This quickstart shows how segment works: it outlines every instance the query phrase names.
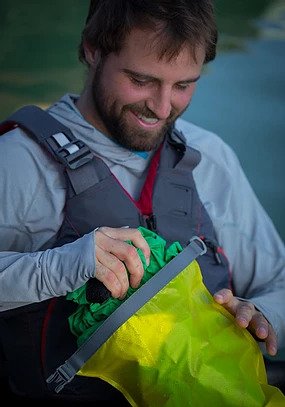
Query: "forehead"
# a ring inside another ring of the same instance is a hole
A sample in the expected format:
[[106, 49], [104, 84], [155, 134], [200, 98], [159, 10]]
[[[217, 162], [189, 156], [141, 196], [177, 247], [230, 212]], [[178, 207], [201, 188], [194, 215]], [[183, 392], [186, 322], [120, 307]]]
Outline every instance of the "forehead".
[[161, 56], [161, 44], [159, 32], [149, 30], [133, 29], [128, 36], [126, 36], [124, 43], [120, 51], [116, 56], [121, 62], [130, 65], [140, 65], [142, 69], [145, 66], [166, 66], [171, 69], [173, 67], [179, 67], [192, 70], [194, 68], [201, 70], [205, 57], [205, 49], [201, 46], [194, 48], [188, 45], [182, 46], [178, 53], [170, 59], [168, 54]]

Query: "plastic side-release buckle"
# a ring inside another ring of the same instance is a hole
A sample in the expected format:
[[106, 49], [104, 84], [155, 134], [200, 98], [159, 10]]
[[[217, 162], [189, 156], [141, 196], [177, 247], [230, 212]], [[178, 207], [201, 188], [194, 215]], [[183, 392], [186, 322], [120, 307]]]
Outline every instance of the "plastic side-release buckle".
[[57, 393], [58, 393], [63, 389], [65, 385], [71, 381], [74, 377], [76, 373], [76, 372], [66, 361], [66, 363], [57, 368], [56, 371], [47, 378], [46, 381], [49, 385], [50, 388]]
[[68, 136], [61, 132], [53, 135], [46, 139], [48, 146], [61, 162], [66, 166], [72, 169], [75, 169], [83, 165], [89, 161], [93, 158], [93, 156], [89, 148], [82, 141], [77, 139], [71, 141]]

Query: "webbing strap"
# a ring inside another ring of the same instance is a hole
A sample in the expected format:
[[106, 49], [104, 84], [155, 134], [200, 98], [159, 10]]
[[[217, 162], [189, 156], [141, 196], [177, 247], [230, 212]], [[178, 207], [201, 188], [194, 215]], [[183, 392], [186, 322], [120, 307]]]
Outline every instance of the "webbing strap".
[[85, 363], [116, 330], [175, 277], [188, 265], [199, 256], [204, 254], [207, 250], [204, 242], [196, 236], [190, 239], [189, 245], [180, 253], [166, 265], [156, 274], [134, 293], [113, 312], [93, 334], [89, 337], [87, 341], [80, 346], [65, 363], [60, 366], [56, 371], [47, 378], [46, 382], [50, 384], [53, 389], [56, 393], [60, 392], [66, 384], [72, 380], [76, 374]]
[[58, 121], [45, 111], [39, 107], [34, 105], [28, 105], [19, 109], [6, 119], [7, 122], [13, 122], [17, 123], [20, 127], [24, 128], [29, 132], [33, 134], [41, 143], [52, 134], [63, 133], [67, 135], [71, 140], [73, 137], [72, 132], [68, 128]]

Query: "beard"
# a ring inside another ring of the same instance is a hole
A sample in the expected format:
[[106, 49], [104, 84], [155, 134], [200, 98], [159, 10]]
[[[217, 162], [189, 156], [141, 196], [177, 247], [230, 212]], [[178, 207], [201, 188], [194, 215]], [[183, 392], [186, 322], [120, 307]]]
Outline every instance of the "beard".
[[173, 123], [186, 109], [178, 115], [173, 110], [165, 122], [164, 126], [157, 130], [150, 131], [152, 130], [145, 131], [132, 126], [127, 119], [126, 113], [130, 111], [136, 114], [141, 114], [146, 117], [151, 118], [156, 118], [156, 115], [142, 103], [128, 104], [123, 106], [118, 114], [116, 101], [109, 102], [108, 97], [101, 81], [101, 75], [103, 67], [103, 60], [100, 64], [97, 68], [92, 85], [92, 100], [97, 113], [112, 139], [122, 146], [133, 151], [148, 151], [155, 150], [162, 142], [167, 132], [172, 126]]

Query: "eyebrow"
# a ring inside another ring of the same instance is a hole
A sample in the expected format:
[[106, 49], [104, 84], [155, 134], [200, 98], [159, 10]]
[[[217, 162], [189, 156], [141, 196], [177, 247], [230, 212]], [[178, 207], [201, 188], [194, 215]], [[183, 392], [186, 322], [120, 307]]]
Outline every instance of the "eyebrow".
[[[162, 81], [158, 78], [154, 76], [149, 75], [140, 73], [126, 68], [122, 70], [125, 73], [129, 75], [131, 75], [141, 79], [144, 80], [155, 81], [160, 82]], [[200, 78], [201, 75], [198, 76], [193, 78], [191, 78], [187, 79], [178, 81], [177, 83], [190, 83], [197, 82]]]

